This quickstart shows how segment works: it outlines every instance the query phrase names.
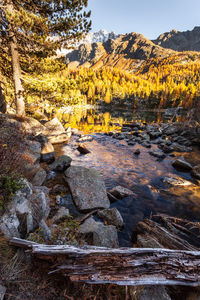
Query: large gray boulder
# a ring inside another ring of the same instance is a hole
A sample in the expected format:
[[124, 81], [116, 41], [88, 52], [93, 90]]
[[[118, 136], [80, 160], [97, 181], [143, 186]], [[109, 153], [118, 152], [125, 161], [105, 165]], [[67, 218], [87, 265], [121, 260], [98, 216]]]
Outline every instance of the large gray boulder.
[[65, 178], [70, 188], [73, 199], [76, 205], [80, 211], [96, 209], [97, 208], [109, 208], [110, 204], [107, 194], [105, 184], [102, 178], [99, 173], [95, 170], [79, 166], [72, 166], [65, 171]]
[[113, 225], [106, 226], [102, 223], [101, 222], [97, 222], [92, 218], [94, 217], [89, 217], [80, 227], [80, 232], [84, 234], [92, 234], [92, 244], [96, 246], [106, 247], [110, 248], [114, 248], [118, 247], [118, 237], [116, 227], [112, 226]]

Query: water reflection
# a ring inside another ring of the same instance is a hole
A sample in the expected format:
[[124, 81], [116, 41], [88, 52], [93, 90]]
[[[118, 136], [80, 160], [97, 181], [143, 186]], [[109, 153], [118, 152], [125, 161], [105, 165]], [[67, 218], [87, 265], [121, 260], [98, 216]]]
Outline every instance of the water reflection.
[[[131, 238], [133, 227], [144, 218], [156, 213], [165, 213], [173, 216], [182, 217], [198, 221], [200, 208], [200, 187], [195, 185], [189, 173], [178, 172], [172, 167], [171, 163], [174, 158], [167, 156], [163, 161], [159, 161], [150, 155], [148, 149], [140, 145], [130, 146], [124, 141], [116, 140], [102, 134], [93, 134], [93, 141], [84, 143], [91, 153], [82, 156], [76, 149], [76, 139], [73, 138], [70, 144], [64, 145], [62, 149], [64, 153], [72, 157], [72, 165], [76, 165], [94, 168], [100, 172], [104, 179], [108, 190], [117, 185], [121, 185], [132, 190], [135, 194], [135, 197], [129, 197], [112, 204], [112, 207], [117, 207], [125, 220], [125, 229], [119, 234], [121, 246], [131, 246]], [[191, 186], [177, 188], [168, 186], [161, 181], [164, 176], [172, 177], [176, 174], [187, 180], [191, 181]], [[140, 149], [141, 153], [139, 157], [133, 154], [136, 148]], [[157, 146], [153, 144], [151, 151], [156, 150]]]
[[[62, 109], [56, 111], [56, 116], [67, 126], [78, 129], [85, 133], [93, 133], [93, 141], [84, 143], [91, 153], [84, 156], [77, 151], [77, 138], [73, 137], [69, 144], [63, 146], [61, 151], [73, 158], [72, 165], [78, 165], [96, 169], [100, 172], [104, 179], [108, 190], [117, 185], [121, 185], [130, 189], [135, 193], [135, 197], [129, 197], [112, 204], [112, 207], [117, 207], [125, 220], [125, 228], [119, 235], [121, 246], [132, 246], [131, 239], [133, 228], [136, 224], [144, 218], [156, 213], [165, 213], [174, 216], [195, 220], [199, 220], [200, 204], [200, 187], [194, 183], [189, 173], [182, 173], [177, 171], [172, 167], [171, 163], [174, 158], [168, 155], [164, 160], [160, 161], [150, 155], [148, 149], [140, 145], [130, 146], [124, 141], [120, 141], [104, 135], [103, 133], [115, 130], [120, 131], [122, 125], [133, 121], [137, 121], [149, 123], [175, 121], [174, 115], [166, 115], [164, 111], [134, 111], [132, 107], [110, 106], [98, 108], [74, 107], [73, 111], [67, 112]], [[190, 187], [169, 187], [161, 181], [164, 176], [173, 177], [174, 173], [184, 179], [191, 181]], [[189, 159], [193, 162], [200, 163], [200, 155], [199, 150], [189, 154]], [[139, 148], [141, 152], [139, 156], [134, 155], [135, 148]], [[153, 144], [151, 151], [156, 150], [157, 145]], [[176, 116], [176, 121], [185, 117], [184, 116]]]
[[172, 118], [174, 122], [175, 120], [179, 121], [183, 116], [176, 115], [174, 119], [174, 115], [165, 115], [165, 110], [159, 110], [145, 111], [147, 110], [137, 111], [131, 107], [127, 107], [118, 105], [109, 106], [90, 108], [78, 106], [74, 106], [71, 112], [61, 108], [56, 110], [53, 116], [57, 116], [66, 126], [70, 126], [73, 128], [77, 128], [85, 133], [98, 132], [108, 132], [114, 130], [119, 130], [120, 126], [125, 123], [128, 123], [133, 121], [137, 121], [149, 123], [161, 122], [168, 122], [172, 120]]

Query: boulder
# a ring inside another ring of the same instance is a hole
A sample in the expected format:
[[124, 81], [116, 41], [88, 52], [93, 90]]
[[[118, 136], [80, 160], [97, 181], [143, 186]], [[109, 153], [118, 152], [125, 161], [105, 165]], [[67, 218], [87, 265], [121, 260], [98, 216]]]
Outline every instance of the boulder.
[[130, 190], [121, 186], [117, 186], [113, 188], [110, 192], [110, 193], [116, 197], [121, 199], [128, 196], [134, 196], [134, 193]]
[[192, 170], [192, 165], [186, 161], [185, 160], [184, 158], [179, 158], [177, 159], [172, 162], [172, 166], [175, 168], [183, 170], [187, 170], [188, 171]]
[[110, 204], [107, 194], [105, 184], [101, 176], [96, 170], [78, 166], [72, 166], [65, 171], [65, 178], [70, 188], [73, 199], [76, 205], [80, 211], [96, 209], [97, 208], [109, 208]]
[[106, 247], [111, 248], [116, 248], [119, 246], [118, 243], [118, 237], [116, 227], [112, 226], [113, 225], [106, 226], [100, 222], [96, 222], [93, 218], [94, 217], [89, 217], [80, 227], [80, 232], [84, 234], [92, 234], [92, 244], [96, 246]]
[[40, 168], [35, 175], [32, 180], [32, 184], [36, 186], [39, 186], [43, 185], [43, 184], [46, 179], [47, 175], [46, 171], [42, 168]]
[[44, 132], [45, 131], [45, 127], [37, 120], [35, 119], [30, 117], [26, 117], [24, 121], [21, 124], [23, 129], [27, 132], [29, 132], [33, 134], [33, 135], [37, 135]]
[[191, 175], [197, 179], [199, 179], [200, 181], [200, 165], [198, 165], [194, 167], [191, 172]]
[[113, 225], [118, 228], [122, 228], [124, 224], [123, 219], [119, 211], [115, 208], [113, 208], [109, 209], [99, 210], [97, 214], [98, 216], [99, 217], [103, 219], [109, 225]]
[[50, 121], [45, 123], [45, 129], [43, 133], [44, 135], [48, 136], [57, 135], [55, 136], [65, 133], [65, 129], [58, 119], [56, 118], [55, 118]]
[[69, 156], [65, 155], [63, 155], [61, 156], [49, 166], [50, 170], [60, 172], [64, 172], [70, 165], [72, 161], [72, 160]]

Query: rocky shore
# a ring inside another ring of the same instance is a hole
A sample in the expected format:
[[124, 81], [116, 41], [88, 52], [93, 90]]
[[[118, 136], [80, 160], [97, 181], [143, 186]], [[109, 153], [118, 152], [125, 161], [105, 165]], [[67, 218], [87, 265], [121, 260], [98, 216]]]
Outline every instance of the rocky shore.
[[[7, 115], [0, 115], [0, 121], [6, 122], [6, 127], [8, 131], [7, 139], [9, 139], [9, 129], [23, 131], [27, 135], [23, 150], [19, 150], [18, 156], [23, 164], [23, 176], [19, 177], [20, 188], [10, 197], [6, 207], [0, 206], [0, 230], [6, 238], [17, 237], [28, 239], [32, 241], [50, 244], [69, 244], [78, 246], [91, 245], [114, 248], [119, 247], [118, 232], [124, 227], [124, 221], [119, 211], [115, 208], [110, 207], [111, 203], [122, 199], [128, 196], [134, 196], [134, 192], [121, 186], [117, 186], [108, 191], [101, 176], [96, 170], [72, 165], [72, 158], [66, 155], [57, 156], [53, 145], [69, 142], [72, 135], [76, 136], [77, 144], [77, 149], [81, 154], [86, 155], [90, 152], [83, 143], [91, 139], [88, 135], [83, 135], [76, 130], [69, 127], [67, 129], [55, 118], [50, 121], [41, 123], [31, 118], [18, 119]], [[128, 145], [133, 146], [137, 144], [149, 149], [149, 154], [161, 161], [168, 156], [174, 157], [173, 167], [190, 173], [196, 181], [200, 180], [200, 165], [196, 165], [186, 160], [181, 154], [191, 152], [193, 146], [200, 146], [200, 128], [193, 128], [179, 124], [149, 124], [136, 122], [123, 125], [122, 130], [108, 133], [112, 138], [126, 141]], [[187, 185], [187, 181], [174, 176], [173, 178], [166, 176], [163, 180], [173, 186]], [[148, 288], [140, 293], [140, 299], [158, 299], [149, 297], [155, 294], [154, 288]], [[160, 299], [171, 299], [164, 288], [160, 287], [156, 292]], [[140, 147], [133, 152], [134, 156], [140, 156]], [[153, 144], [157, 145], [159, 150], [150, 150]], [[151, 247], [147, 239], [143, 244], [147, 247]], [[5, 133], [3, 125], [0, 130], [2, 137]]]

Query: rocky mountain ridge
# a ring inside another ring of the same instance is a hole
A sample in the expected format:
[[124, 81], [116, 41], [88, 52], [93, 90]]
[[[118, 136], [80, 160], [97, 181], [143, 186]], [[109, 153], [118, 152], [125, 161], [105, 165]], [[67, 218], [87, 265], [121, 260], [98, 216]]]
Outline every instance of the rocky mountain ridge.
[[200, 51], [200, 26], [196, 26], [193, 30], [189, 30], [181, 32], [174, 29], [169, 32], [163, 33], [155, 40], [152, 41], [157, 45], [162, 46], [160, 47], [171, 49], [177, 51]]
[[137, 68], [143, 61], [151, 58], [164, 57], [174, 53], [174, 50], [165, 49], [155, 44], [141, 34], [133, 32], [125, 35], [121, 35], [115, 39], [109, 39], [105, 42], [101, 43], [85, 44], [81, 44], [78, 49], [70, 53], [65, 57], [69, 67], [85, 66], [83, 67], [93, 67], [98, 68], [103, 66], [116, 67], [123, 69]]

